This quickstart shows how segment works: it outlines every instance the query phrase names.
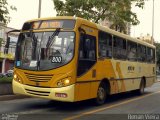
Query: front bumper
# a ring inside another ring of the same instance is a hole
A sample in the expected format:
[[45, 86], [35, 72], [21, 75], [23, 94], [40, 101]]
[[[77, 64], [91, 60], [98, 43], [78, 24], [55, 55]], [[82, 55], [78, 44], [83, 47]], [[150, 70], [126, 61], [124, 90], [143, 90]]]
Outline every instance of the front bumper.
[[[13, 88], [13, 93], [15, 94], [19, 94], [26, 95], [30, 96], [43, 98], [50, 99], [54, 100], [59, 101], [74, 102], [74, 90], [75, 86], [74, 84], [69, 86], [58, 88], [49, 88], [35, 87], [27, 85], [24, 85], [14, 80], [13, 80], [12, 84]], [[67, 94], [67, 97], [60, 97], [58, 96], [57, 98], [56, 93], [60, 93]]]

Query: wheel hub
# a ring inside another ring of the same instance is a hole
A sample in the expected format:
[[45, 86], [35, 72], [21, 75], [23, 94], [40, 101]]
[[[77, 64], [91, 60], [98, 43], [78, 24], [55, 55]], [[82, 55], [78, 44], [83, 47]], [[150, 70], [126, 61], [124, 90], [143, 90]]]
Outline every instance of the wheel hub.
[[101, 86], [98, 91], [98, 96], [100, 100], [103, 100], [105, 96], [105, 92], [103, 88]]

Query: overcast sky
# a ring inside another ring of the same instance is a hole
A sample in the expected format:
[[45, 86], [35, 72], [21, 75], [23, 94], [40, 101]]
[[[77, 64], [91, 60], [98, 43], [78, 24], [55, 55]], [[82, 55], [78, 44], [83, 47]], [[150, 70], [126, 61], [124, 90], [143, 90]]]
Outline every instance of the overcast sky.
[[[7, 25], [10, 27], [20, 29], [25, 21], [39, 17], [38, 16], [38, 1], [40, 0], [8, 0], [9, 4], [13, 5], [17, 7], [17, 11], [11, 11], [10, 14], [11, 18], [12, 18], [10, 23]], [[133, 12], [134, 10], [137, 14], [140, 21], [140, 24], [131, 28], [131, 36], [136, 37], [140, 36], [142, 33], [142, 35], [146, 35], [148, 32], [151, 36], [152, 34], [152, 6], [153, 0], [147, 0], [144, 9], [142, 10], [138, 8], [133, 8]], [[154, 35], [155, 41], [156, 41], [160, 42], [160, 34], [159, 30], [160, 24], [160, 0], [155, 0], [155, 11], [154, 24], [155, 22], [154, 29]], [[56, 12], [54, 9], [52, 0], [42, 0], [42, 8], [41, 17], [49, 17], [56, 16]]]

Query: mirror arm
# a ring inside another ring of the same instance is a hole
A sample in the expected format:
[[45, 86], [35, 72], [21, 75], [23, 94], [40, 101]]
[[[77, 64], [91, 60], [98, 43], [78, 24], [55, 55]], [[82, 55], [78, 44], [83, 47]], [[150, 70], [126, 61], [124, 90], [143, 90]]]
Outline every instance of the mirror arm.
[[78, 28], [79, 32], [83, 32], [81, 33], [86, 34], [86, 31], [82, 28], [80, 27]]

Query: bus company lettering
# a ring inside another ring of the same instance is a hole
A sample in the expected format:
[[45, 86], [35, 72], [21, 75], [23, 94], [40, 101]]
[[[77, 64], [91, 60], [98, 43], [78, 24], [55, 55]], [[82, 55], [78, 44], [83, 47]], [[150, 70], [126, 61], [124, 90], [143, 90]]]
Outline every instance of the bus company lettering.
[[134, 66], [128, 66], [128, 72], [134, 72], [135, 68]]

